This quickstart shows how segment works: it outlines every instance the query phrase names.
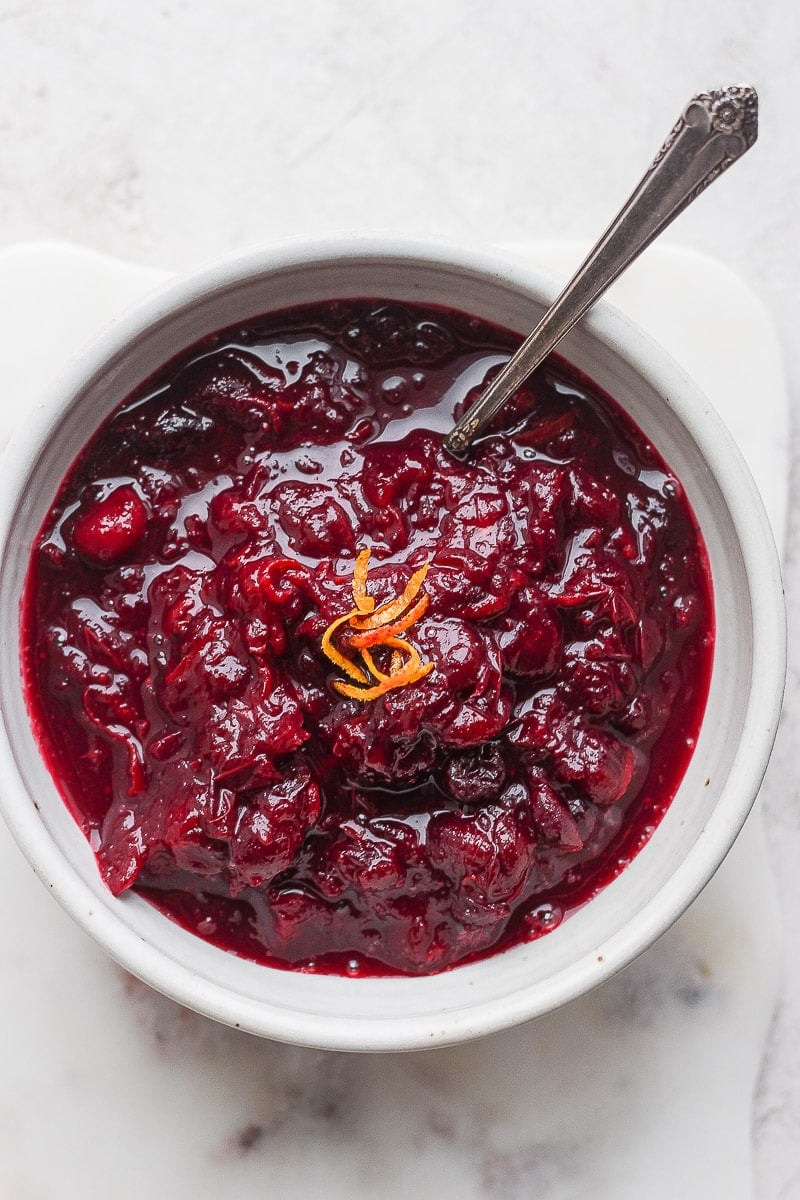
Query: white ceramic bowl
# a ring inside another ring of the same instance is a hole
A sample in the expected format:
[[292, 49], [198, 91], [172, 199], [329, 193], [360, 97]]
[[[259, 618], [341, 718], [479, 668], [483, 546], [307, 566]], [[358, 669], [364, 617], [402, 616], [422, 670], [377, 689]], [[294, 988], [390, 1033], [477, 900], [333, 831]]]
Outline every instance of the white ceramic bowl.
[[710, 694], [699, 742], [679, 791], [653, 838], [620, 877], [548, 936], [469, 965], [424, 978], [356, 979], [295, 973], [256, 965], [213, 947], [181, 929], [135, 894], [117, 900], [103, 887], [88, 843], [69, 814], [40, 756], [30, 726], [20, 684], [18, 612], [29, 550], [62, 478], [91, 433], [111, 409], [167, 359], [208, 332], [271, 309], [324, 299], [374, 295], [457, 307], [527, 334], [555, 292], [551, 281], [504, 258], [446, 245], [340, 239], [254, 253], [205, 269], [158, 292], [109, 329], [39, 405], [7, 449], [0, 478], [0, 604], [7, 617], [0, 633], [0, 805], [13, 834], [37, 873], [69, 913], [124, 967], [167, 995], [215, 1019], [257, 1034], [314, 1046], [355, 1050], [410, 1049], [464, 1040], [537, 1016], [589, 990], [629, 962], [674, 921], [707, 882], [726, 854], [750, 809], [767, 763], [779, 715], [785, 668], [784, 614], [778, 561], [763, 505], [738, 450], [708, 402], [678, 365], [619, 313], [601, 303], [562, 346], [562, 352], [626, 408], [682, 480], [708, 546], [715, 593], [717, 638]]

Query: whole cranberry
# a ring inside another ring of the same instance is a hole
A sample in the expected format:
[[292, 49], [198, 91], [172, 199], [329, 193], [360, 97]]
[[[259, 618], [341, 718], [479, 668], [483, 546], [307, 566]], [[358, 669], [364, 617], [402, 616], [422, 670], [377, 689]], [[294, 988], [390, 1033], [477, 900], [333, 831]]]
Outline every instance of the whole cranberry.
[[371, 829], [349, 822], [342, 826], [338, 837], [328, 852], [328, 858], [345, 884], [360, 893], [379, 893], [402, 890], [406, 872], [398, 847], [388, 838], [377, 836]]
[[478, 906], [510, 901], [521, 890], [531, 863], [535, 858], [535, 844], [526, 834], [519, 819], [512, 813], [496, 806], [489, 806], [475, 814], [450, 813], [437, 815], [430, 821], [427, 842], [430, 859], [434, 865], [469, 894]]
[[502, 655], [505, 670], [514, 677], [534, 679], [546, 677], [556, 669], [562, 652], [562, 637], [560, 627], [553, 615], [540, 603], [519, 597], [510, 615], [503, 618], [498, 627], [497, 643]]
[[556, 773], [559, 779], [573, 783], [583, 790], [591, 801], [603, 807], [608, 807], [621, 799], [631, 782], [634, 773], [635, 759], [631, 748], [604, 731], [576, 723], [555, 749]]
[[505, 761], [498, 744], [487, 744], [478, 749], [465, 751], [452, 756], [447, 763], [444, 772], [445, 786], [452, 797], [460, 803], [473, 804], [495, 799], [503, 788], [507, 773]]
[[246, 430], [259, 429], [264, 422], [272, 419], [275, 395], [285, 383], [284, 375], [253, 354], [237, 349], [209, 355], [181, 375], [173, 385], [174, 389], [185, 388], [193, 401], [224, 421], [232, 421]]
[[352, 550], [354, 546], [354, 535], [352, 523], [341, 506], [334, 498], [330, 488], [320, 485], [302, 482], [281, 484], [273, 494], [279, 522], [291, 541], [292, 547], [302, 555], [318, 558], [329, 558], [337, 556], [344, 549]]
[[396, 446], [372, 445], [364, 452], [363, 485], [364, 495], [370, 504], [381, 507], [391, 504], [413, 492], [417, 493], [426, 487], [432, 477], [432, 462], [435, 446], [429, 434], [414, 434]]
[[272, 787], [248, 796], [243, 804], [231, 844], [231, 894], [235, 895], [249, 887], [260, 887], [292, 864], [307, 832], [319, 816], [321, 801], [319, 790], [306, 769], [299, 769]]
[[117, 488], [104, 498], [90, 503], [79, 510], [72, 527], [72, 542], [79, 555], [90, 565], [96, 567], [106, 567], [114, 565], [129, 557], [143, 538], [147, 527], [148, 513], [147, 506], [132, 487], [125, 485]]
[[531, 783], [530, 808], [534, 823], [545, 839], [556, 844], [568, 852], [574, 852], [583, 848], [583, 841], [575, 821], [569, 809], [546, 779], [542, 771], [536, 768], [531, 771]]

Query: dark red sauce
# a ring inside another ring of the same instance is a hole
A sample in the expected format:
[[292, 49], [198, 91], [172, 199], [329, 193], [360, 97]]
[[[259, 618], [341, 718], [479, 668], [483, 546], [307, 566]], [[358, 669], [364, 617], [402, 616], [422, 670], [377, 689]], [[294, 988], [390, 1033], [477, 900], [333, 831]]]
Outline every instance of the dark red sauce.
[[[692, 751], [706, 701], [713, 641], [711, 586], [705, 549], [680, 485], [641, 431], [596, 386], [559, 359], [550, 360], [465, 463], [443, 451], [443, 432], [521, 339], [480, 320], [438, 309], [363, 300], [319, 305], [259, 318], [200, 341], [157, 373], [104, 422], [65, 478], [32, 553], [23, 616], [24, 671], [30, 710], [43, 754], [113, 893], [133, 888], [185, 927], [227, 950], [274, 965], [357, 974], [432, 972], [544, 933], [614, 878], [650, 836], [679, 785]], [[366, 545], [373, 550], [368, 583], [378, 602], [399, 595], [413, 570], [431, 559], [425, 586], [430, 606], [408, 635], [434, 671], [369, 703], [341, 697], [331, 686], [338, 674], [321, 650], [322, 634], [351, 604], [354, 557]]]

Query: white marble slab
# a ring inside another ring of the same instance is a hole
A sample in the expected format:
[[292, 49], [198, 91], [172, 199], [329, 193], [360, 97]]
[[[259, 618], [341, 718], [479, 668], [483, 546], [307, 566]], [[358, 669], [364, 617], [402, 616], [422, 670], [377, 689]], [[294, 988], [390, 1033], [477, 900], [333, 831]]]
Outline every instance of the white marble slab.
[[[0, 1118], [0, 1200], [138, 1200], [155, 1194], [175, 1200], [255, 1200], [264, 1197], [396, 1197], [510, 1200], [673, 1200], [749, 1200], [753, 1196], [751, 1118], [753, 1090], [777, 987], [778, 914], [757, 813], [710, 886], [680, 922], [630, 968], [592, 995], [528, 1026], [457, 1048], [400, 1056], [344, 1056], [284, 1047], [219, 1027], [167, 1001], [119, 971], [57, 907], [0, 828]], [[787, 408], [777, 345], [763, 308], [738, 278], [716, 263], [689, 253], [655, 247], [615, 289], [614, 300], [669, 347], [716, 403], [750, 460], [782, 542], [786, 516]], [[51, 373], [95, 328], [157, 280], [157, 274], [66, 246], [33, 244], [0, 253], [0, 438]], [[563, 276], [579, 256], [573, 246], [541, 244], [523, 252]]]

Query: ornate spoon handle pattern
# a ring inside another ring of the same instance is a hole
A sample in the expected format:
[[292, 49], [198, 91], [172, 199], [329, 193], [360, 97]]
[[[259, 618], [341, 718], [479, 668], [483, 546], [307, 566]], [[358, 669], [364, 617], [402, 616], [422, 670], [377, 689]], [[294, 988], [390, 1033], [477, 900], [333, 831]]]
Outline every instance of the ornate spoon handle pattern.
[[754, 87], [734, 86], [693, 96], [638, 186], [529, 337], [450, 433], [445, 444], [455, 454], [464, 454], [509, 398], [595, 302], [654, 239], [713, 181], [754, 144], [757, 137], [758, 98]]

